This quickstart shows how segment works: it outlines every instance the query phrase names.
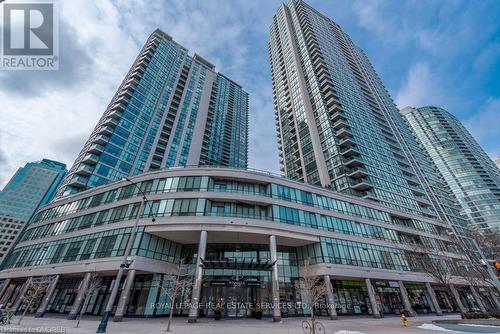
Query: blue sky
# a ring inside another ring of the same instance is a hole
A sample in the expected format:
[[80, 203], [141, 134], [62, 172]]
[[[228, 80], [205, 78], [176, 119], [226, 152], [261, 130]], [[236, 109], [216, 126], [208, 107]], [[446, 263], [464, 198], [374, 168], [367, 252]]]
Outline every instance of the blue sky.
[[[55, 72], [0, 72], [0, 189], [5, 184], [18, 167], [27, 162], [47, 158], [58, 160], [71, 165], [147, 37], [157, 27], [170, 34], [178, 42], [216, 64], [218, 70], [241, 84], [250, 93], [250, 167], [278, 171], [278, 160], [270, 73], [267, 48], [268, 27], [281, 1], [252, 0], [104, 1], [60, 1], [60, 70]], [[437, 105], [449, 110], [461, 120], [490, 155], [500, 155], [500, 2], [495, 0], [485, 1], [434, 0], [424, 1], [331, 1], [307, 1], [314, 7], [337, 22], [367, 54], [398, 106]]]

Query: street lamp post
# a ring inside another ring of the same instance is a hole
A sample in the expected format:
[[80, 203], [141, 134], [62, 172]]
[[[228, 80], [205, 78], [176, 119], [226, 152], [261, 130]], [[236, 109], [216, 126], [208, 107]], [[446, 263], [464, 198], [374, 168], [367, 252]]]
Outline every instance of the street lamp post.
[[[139, 191], [142, 195], [142, 197], [138, 212], [132, 229], [130, 237], [128, 240], [124, 254], [123, 261], [120, 265], [118, 272], [116, 276], [114, 285], [104, 313], [102, 317], [96, 333], [106, 333], [107, 326], [109, 321], [110, 314], [114, 305], [123, 273], [125, 268], [127, 268], [130, 266], [131, 262], [129, 258], [132, 247], [137, 233], [138, 225], [140, 218], [143, 214], [145, 205], [147, 199], [143, 191], [138, 187], [136, 183], [125, 177], [124, 180], [129, 182], [134, 185]], [[152, 220], [155, 221], [154, 217]]]

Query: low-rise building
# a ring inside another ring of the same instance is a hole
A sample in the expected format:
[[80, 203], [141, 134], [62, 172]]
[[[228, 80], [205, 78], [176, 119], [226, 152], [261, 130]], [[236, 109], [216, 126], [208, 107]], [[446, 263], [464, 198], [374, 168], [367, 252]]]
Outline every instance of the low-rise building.
[[[467, 281], [457, 276], [452, 279], [453, 294], [428, 274], [420, 271], [410, 259], [416, 243], [429, 244], [458, 270], [463, 257], [450, 240], [448, 224], [348, 195], [263, 172], [224, 168], [193, 167], [169, 169], [141, 174], [128, 180], [108, 184], [57, 200], [41, 209], [36, 215], [1, 271], [0, 304], [18, 309], [22, 306], [19, 299], [31, 278], [54, 276], [39, 313], [50, 312], [67, 313], [74, 318], [82, 306], [82, 295], [93, 272], [103, 278], [102, 288], [86, 307], [84, 314], [102, 315], [120, 265], [126, 267], [113, 314], [118, 321], [124, 316], [154, 317], [167, 315], [169, 311], [166, 298], [154, 283], [175, 270], [181, 258], [193, 268], [193, 287], [183, 293], [175, 310], [175, 315], [188, 315], [193, 322], [199, 316], [213, 316], [213, 305], [223, 304], [222, 317], [244, 317], [252, 315], [252, 305], [261, 304], [265, 316], [281, 317], [308, 314], [311, 310], [296, 284], [307, 262], [312, 276], [320, 276], [328, 288], [324, 300], [330, 307], [313, 309], [319, 315], [370, 314], [378, 318], [381, 313], [426, 313], [499, 308], [497, 293], [487, 286], [470, 287]], [[138, 225], [130, 255], [124, 258], [127, 243], [137, 218]]]

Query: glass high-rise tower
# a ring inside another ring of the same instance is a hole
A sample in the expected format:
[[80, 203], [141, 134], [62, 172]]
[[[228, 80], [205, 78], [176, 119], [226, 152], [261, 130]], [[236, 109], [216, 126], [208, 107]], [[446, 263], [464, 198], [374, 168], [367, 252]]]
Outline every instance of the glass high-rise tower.
[[282, 5], [274, 17], [270, 30], [269, 50], [270, 54], [281, 168], [284, 173], [289, 177], [380, 202], [388, 206], [418, 214], [436, 217], [436, 212], [416, 166], [429, 164], [426, 159], [412, 149], [418, 146], [392, 99], [365, 54], [337, 24], [302, 1], [292, 1], [287, 5]]
[[14, 244], [35, 211], [52, 200], [67, 171], [65, 164], [47, 159], [41, 161], [28, 163], [23, 167], [17, 170], [8, 183], [0, 193], [0, 264], [6, 255]]
[[164, 32], [157, 30], [151, 34], [76, 160], [58, 193], [59, 196], [70, 194], [148, 171], [177, 166], [200, 165], [221, 166], [247, 168], [248, 116], [248, 95], [241, 86], [222, 74], [215, 72], [215, 66], [197, 54], [190, 56], [187, 49], [174, 41]]
[[456, 117], [442, 108], [431, 106], [418, 108], [406, 107], [401, 111], [418, 140], [439, 170], [445, 181], [459, 202], [464, 214], [475, 227], [486, 232], [500, 232], [500, 171], [489, 157]]

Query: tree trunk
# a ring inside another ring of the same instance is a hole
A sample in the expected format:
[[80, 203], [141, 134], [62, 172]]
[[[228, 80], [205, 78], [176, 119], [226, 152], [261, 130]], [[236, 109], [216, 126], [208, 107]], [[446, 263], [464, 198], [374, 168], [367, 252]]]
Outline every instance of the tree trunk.
[[79, 315], [77, 323], [75, 327], [78, 328], [80, 322], [84, 312], [88, 305], [89, 300], [90, 298], [88, 294], [85, 299], [84, 304], [81, 309], [79, 313]]
[[170, 331], [171, 323], [173, 316], [174, 306], [176, 297], [176, 293], [177, 287], [175, 287], [174, 293], [172, 298], [170, 311], [168, 323], [166, 332], [167, 331], [168, 332]]
[[31, 307], [32, 303], [31, 300], [26, 307], [23, 313], [18, 321], [18, 325], [20, 325], [22, 320], [23, 320], [24, 317], [30, 307]]

